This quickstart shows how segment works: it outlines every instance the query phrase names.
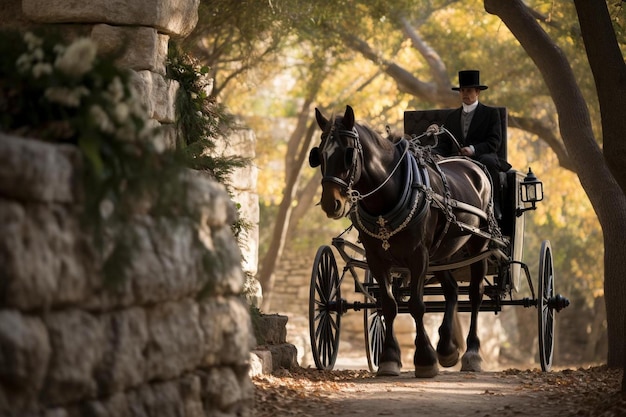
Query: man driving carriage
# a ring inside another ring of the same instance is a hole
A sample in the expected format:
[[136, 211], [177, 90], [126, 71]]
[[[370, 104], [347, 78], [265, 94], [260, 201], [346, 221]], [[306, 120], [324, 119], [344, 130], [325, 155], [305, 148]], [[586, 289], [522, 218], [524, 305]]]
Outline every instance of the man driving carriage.
[[[458, 91], [463, 105], [451, 112], [444, 121], [443, 125], [454, 137], [460, 145], [458, 150], [454, 141], [450, 140], [440, 139], [433, 152], [445, 157], [459, 155], [470, 157], [485, 165], [491, 177], [494, 191], [494, 209], [497, 220], [501, 218], [500, 195], [501, 186], [499, 172], [511, 169], [510, 165], [499, 157], [497, 153], [502, 143], [500, 117], [497, 109], [483, 104], [479, 102], [479, 93], [489, 87], [480, 84], [480, 73], [476, 70], [463, 70], [458, 73], [459, 86], [451, 89]], [[434, 133], [439, 131], [439, 125], [433, 124], [428, 127], [427, 132]]]

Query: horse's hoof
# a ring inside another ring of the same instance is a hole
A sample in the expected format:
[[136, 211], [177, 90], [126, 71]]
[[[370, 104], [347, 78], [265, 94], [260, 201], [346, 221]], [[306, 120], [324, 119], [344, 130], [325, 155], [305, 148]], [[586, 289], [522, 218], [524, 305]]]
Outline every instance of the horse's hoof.
[[400, 374], [400, 366], [398, 363], [394, 362], [384, 362], [379, 365], [377, 373], [377, 376], [399, 376]]
[[482, 364], [482, 358], [478, 352], [471, 352], [467, 351], [462, 357], [462, 364], [461, 371], [474, 372], [482, 372], [481, 362]]
[[418, 378], [433, 378], [438, 375], [439, 371], [437, 364], [434, 364], [430, 366], [416, 366], [415, 369], [415, 377]]
[[438, 359], [439, 363], [442, 367], [446, 367], [446, 368], [455, 366], [458, 363], [460, 354], [458, 350], [454, 350], [451, 354], [447, 355], [442, 355], [438, 353]]

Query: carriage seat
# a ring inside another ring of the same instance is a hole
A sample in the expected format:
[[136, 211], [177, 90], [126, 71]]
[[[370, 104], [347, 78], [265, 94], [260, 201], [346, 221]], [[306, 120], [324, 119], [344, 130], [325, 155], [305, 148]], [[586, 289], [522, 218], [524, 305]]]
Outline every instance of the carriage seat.
[[[412, 110], [404, 112], [404, 133], [409, 136], [414, 135], [420, 135], [425, 132], [428, 127], [434, 123], [441, 125], [451, 111], [455, 110], [451, 108], [446, 109]], [[501, 120], [501, 134], [502, 140], [500, 148], [497, 153], [500, 158], [505, 161], [507, 160], [507, 129], [508, 123], [506, 107], [496, 107], [499, 112]]]
[[[409, 136], [420, 135], [425, 132], [428, 127], [434, 123], [441, 125], [444, 121], [453, 108], [448, 108], [444, 109], [410, 110], [404, 111], [404, 134]], [[500, 182], [503, 188], [498, 196], [503, 205], [508, 206], [511, 192], [515, 192], [515, 172], [509, 169], [505, 172], [500, 172]], [[507, 137], [508, 119], [506, 107], [495, 107], [499, 112], [501, 120], [501, 131], [502, 142], [497, 154], [501, 160], [507, 161]], [[514, 223], [513, 212], [515, 212], [508, 207], [502, 207], [503, 211], [503, 218], [500, 223], [503, 233], [507, 236], [510, 226]]]

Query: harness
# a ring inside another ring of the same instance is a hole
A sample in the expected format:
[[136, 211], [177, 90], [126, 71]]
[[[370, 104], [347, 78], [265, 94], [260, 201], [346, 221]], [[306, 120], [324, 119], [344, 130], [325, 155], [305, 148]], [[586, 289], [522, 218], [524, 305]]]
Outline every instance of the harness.
[[[355, 145], [355, 152], [353, 153], [347, 182], [340, 178], [324, 175], [322, 182], [332, 182], [341, 186], [348, 196], [351, 205], [349, 216], [353, 224], [364, 233], [382, 242], [382, 248], [386, 251], [390, 248], [389, 239], [414, 223], [424, 218], [430, 206], [437, 208], [445, 214], [446, 222], [442, 231], [430, 249], [431, 254], [435, 252], [443, 242], [451, 224], [457, 225], [461, 230], [466, 229], [473, 233], [487, 238], [499, 245], [502, 236], [492, 211], [487, 213], [471, 205], [452, 198], [449, 185], [445, 174], [430, 152], [403, 138], [396, 144], [402, 149], [402, 155], [394, 168], [384, 181], [373, 190], [364, 195], [352, 188], [357, 180], [357, 170], [358, 158], [362, 158], [362, 147], [358, 133], [354, 127], [352, 130], [337, 130], [339, 134], [353, 138]], [[373, 216], [366, 212], [360, 203], [361, 200], [374, 194], [386, 184], [402, 165], [404, 168], [405, 176], [404, 186], [399, 199], [393, 209], [383, 215]], [[489, 227], [489, 234], [481, 230], [458, 221], [454, 213], [454, 209], [459, 209], [476, 215], [488, 221]], [[431, 186], [427, 166], [433, 167], [441, 178], [444, 189], [443, 195], [436, 193]], [[334, 130], [334, 125], [328, 135], [332, 137]]]
[[350, 219], [358, 228], [371, 237], [381, 240], [383, 249], [388, 250], [390, 246], [388, 240], [393, 236], [415, 222], [422, 220], [426, 214], [432, 195], [426, 190], [431, 190], [428, 173], [424, 165], [418, 165], [412, 153], [408, 152], [409, 146], [408, 142], [403, 139], [398, 145], [403, 148], [403, 155], [393, 171], [381, 185], [361, 198], [371, 195], [387, 182], [402, 163], [405, 165], [406, 176], [403, 189], [399, 200], [393, 209], [384, 215], [372, 216], [364, 210], [361, 204], [352, 204], [350, 214]]

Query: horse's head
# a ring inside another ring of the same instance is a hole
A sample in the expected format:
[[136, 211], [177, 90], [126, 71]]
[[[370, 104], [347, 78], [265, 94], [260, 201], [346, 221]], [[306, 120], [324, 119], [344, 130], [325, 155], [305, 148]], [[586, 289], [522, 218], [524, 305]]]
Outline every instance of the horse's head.
[[348, 192], [359, 179], [362, 154], [362, 150], [358, 132], [355, 127], [355, 121], [353, 109], [347, 105], [344, 116], [332, 117], [328, 121], [316, 107], [316, 119], [319, 126], [322, 130], [321, 141], [320, 145], [312, 149], [309, 156], [309, 165], [314, 168], [320, 166], [322, 174], [322, 190], [321, 207], [329, 218], [338, 219], [346, 215], [351, 207]]

